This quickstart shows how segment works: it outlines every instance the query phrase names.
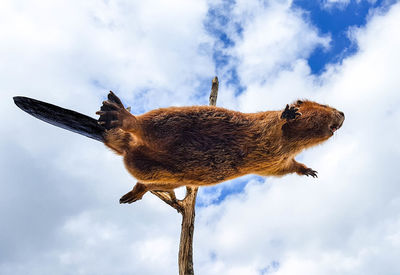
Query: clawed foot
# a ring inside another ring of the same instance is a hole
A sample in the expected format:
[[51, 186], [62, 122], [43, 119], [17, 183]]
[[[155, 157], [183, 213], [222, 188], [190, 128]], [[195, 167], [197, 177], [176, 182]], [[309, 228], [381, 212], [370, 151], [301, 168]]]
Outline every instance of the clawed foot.
[[295, 119], [301, 115], [301, 114], [302, 113], [298, 112], [298, 108], [294, 107], [295, 106], [290, 106], [290, 108], [288, 104], [287, 104], [285, 109], [282, 113], [281, 115], [281, 119], [286, 119], [288, 121], [294, 119]]
[[106, 128], [107, 130], [118, 127], [123, 128], [124, 120], [131, 115], [128, 110], [126, 110], [121, 101], [111, 90], [108, 96], [108, 100], [103, 102], [100, 110], [95, 113], [100, 116], [98, 120], [98, 123]]
[[303, 175], [310, 176], [314, 177], [312, 178], [316, 178], [318, 177], [317, 174], [318, 172], [310, 168], [308, 168], [303, 171]]
[[131, 191], [121, 197], [119, 201], [121, 203], [119, 204], [127, 203], [131, 204], [132, 203], [141, 199], [142, 199], [143, 196], [147, 191], [145, 184], [137, 183]]
[[138, 197], [138, 196], [132, 193], [132, 191], [129, 192], [121, 197], [119, 201], [120, 205], [121, 204], [127, 203], [130, 204], [141, 199], [142, 199], [142, 197]]

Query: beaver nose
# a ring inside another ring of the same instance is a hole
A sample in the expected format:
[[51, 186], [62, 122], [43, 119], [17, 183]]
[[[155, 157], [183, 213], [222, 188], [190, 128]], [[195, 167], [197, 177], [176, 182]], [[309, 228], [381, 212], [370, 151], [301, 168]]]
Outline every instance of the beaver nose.
[[338, 123], [339, 123], [338, 127], [339, 129], [342, 125], [344, 121], [345, 117], [344, 113], [340, 111], [338, 111], [339, 116], [338, 119], [339, 119]]

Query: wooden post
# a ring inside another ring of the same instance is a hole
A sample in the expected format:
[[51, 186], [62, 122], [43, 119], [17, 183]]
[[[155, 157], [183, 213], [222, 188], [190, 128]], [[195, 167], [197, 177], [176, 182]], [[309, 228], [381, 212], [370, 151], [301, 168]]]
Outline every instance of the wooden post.
[[179, 271], [179, 275], [194, 275], [193, 260], [193, 236], [194, 232], [195, 210], [195, 206], [198, 189], [198, 187], [187, 187], [186, 197], [183, 201], [183, 205], [184, 209], [182, 213], [182, 218], [181, 231], [179, 251], [178, 259]]
[[[180, 242], [178, 259], [179, 271], [179, 275], [194, 275], [193, 260], [193, 237], [194, 231], [195, 211], [195, 207], [198, 190], [198, 187], [194, 187], [186, 186], [186, 197], [182, 200], [177, 200], [174, 191], [166, 192], [150, 191], [161, 199], [182, 214], [182, 218]], [[212, 86], [208, 105], [215, 106], [217, 98], [219, 85], [218, 78], [214, 77], [212, 81]]]

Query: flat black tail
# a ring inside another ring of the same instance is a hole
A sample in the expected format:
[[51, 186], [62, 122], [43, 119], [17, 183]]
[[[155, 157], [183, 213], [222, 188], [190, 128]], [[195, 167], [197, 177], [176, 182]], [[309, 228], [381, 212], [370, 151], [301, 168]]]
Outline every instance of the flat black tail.
[[106, 129], [103, 126], [99, 125], [96, 119], [90, 117], [74, 111], [62, 108], [58, 106], [30, 98], [21, 96], [13, 97], [15, 104], [24, 111], [41, 120], [51, 124], [62, 128], [88, 137], [103, 142], [104, 138], [103, 136]]

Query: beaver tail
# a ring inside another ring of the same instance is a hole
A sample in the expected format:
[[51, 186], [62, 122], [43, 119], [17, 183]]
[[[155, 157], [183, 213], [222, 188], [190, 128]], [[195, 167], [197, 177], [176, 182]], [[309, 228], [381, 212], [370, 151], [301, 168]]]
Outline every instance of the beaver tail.
[[93, 118], [71, 110], [62, 108], [58, 106], [27, 97], [17, 96], [13, 97], [15, 104], [24, 111], [33, 116], [43, 121], [62, 128], [88, 137], [103, 142], [105, 141], [105, 134], [106, 128], [101, 125], [99, 125], [97, 120]]

